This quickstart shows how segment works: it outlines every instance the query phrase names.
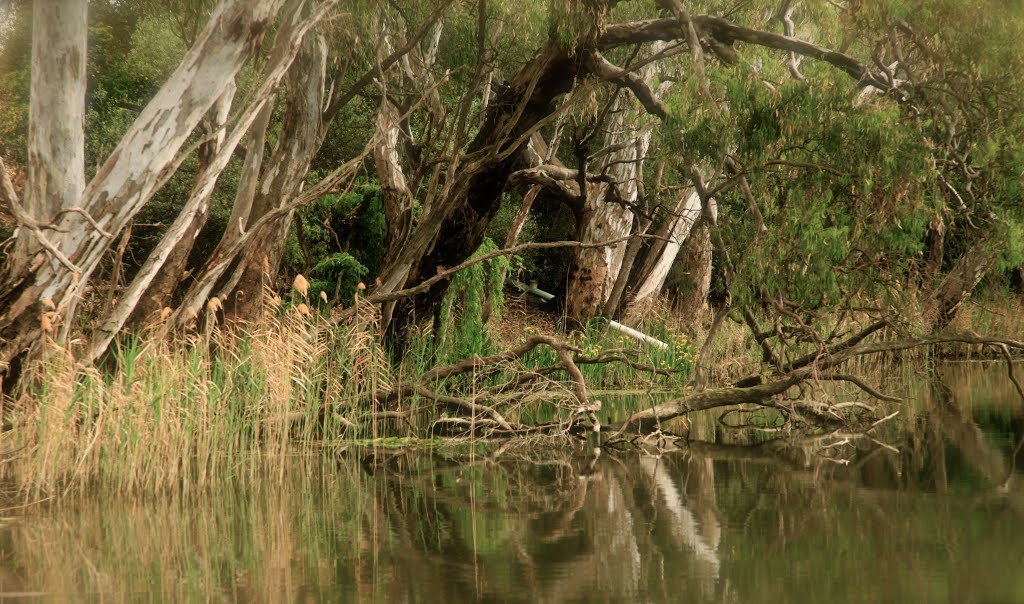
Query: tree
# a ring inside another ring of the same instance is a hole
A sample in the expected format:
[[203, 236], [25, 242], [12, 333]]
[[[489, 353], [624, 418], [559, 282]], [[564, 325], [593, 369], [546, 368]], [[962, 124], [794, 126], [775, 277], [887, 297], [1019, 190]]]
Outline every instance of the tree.
[[[44, 160], [42, 142], [30, 141], [28, 191], [60, 191], [60, 197], [47, 202], [47, 209], [60, 208], [50, 216], [32, 205], [22, 211], [11, 187], [4, 187], [8, 204], [15, 209], [21, 227], [33, 234], [20, 242], [0, 279], [0, 299], [5, 309], [0, 318], [0, 332], [4, 339], [0, 359], [6, 366], [17, 359], [43, 335], [44, 327], [54, 326], [46, 312], [63, 319], [65, 332], [82, 292], [114, 238], [154, 192], [174, 164], [179, 149], [198, 122], [231, 83], [235, 75], [260, 42], [282, 0], [262, 0], [258, 2], [223, 2], [215, 9], [208, 24], [179, 67], [146, 108], [82, 193], [68, 180], [84, 173], [82, 153], [74, 142], [76, 134], [60, 132], [63, 114], [30, 110], [38, 119], [32, 128], [57, 140], [68, 155], [58, 163]], [[86, 19], [85, 1], [69, 3], [79, 10], [46, 10], [47, 3], [38, 2], [34, 26], [33, 71], [39, 75], [39, 87], [33, 87], [31, 104], [41, 109], [56, 99], [60, 106], [83, 106], [85, 69], [70, 68], [69, 82], [44, 80], [43, 75], [60, 72], [60, 56], [47, 51], [52, 40], [69, 40], [66, 50], [70, 66], [84, 64]], [[68, 166], [69, 173], [52, 182], [43, 179], [55, 177], [51, 165]], [[50, 241], [48, 230], [62, 235], [57, 243]], [[81, 136], [81, 126], [70, 128]]]
[[[712, 283], [744, 318], [759, 306], [778, 324], [816, 338], [814, 322], [865, 299], [908, 304], [907, 283], [926, 304], [915, 330], [926, 333], [943, 328], [991, 268], [1020, 265], [1019, 148], [1021, 60], [1012, 53], [983, 53], [984, 39], [1014, 39], [1021, 19], [999, 19], [946, 2], [804, 5], [757, 2], [724, 15], [692, 13], [690, 3], [563, 0], [351, 3], [344, 24], [325, 24], [339, 0], [222, 0], [206, 15], [201, 3], [164, 2], [190, 49], [86, 184], [88, 148], [83, 135], [87, 25], [84, 1], [59, 14], [40, 1], [35, 6], [24, 205], [12, 183], [4, 182], [4, 198], [20, 228], [0, 279], [0, 361], [15, 364], [44, 334], [69, 333], [83, 292], [97, 277], [113, 243], [184, 161], [195, 161], [194, 180], [174, 207], [176, 214], [103, 317], [83, 356], [97, 360], [128, 321], [172, 306], [171, 325], [182, 326], [209, 307], [246, 319], [264, 285], [273, 286], [297, 206], [344, 191], [359, 172], [379, 184], [386, 231], [381, 270], [370, 282], [371, 298], [385, 303], [384, 321], [400, 332], [404, 322], [435, 314], [446, 287], [448, 270], [472, 257], [508, 192], [523, 189], [522, 224], [537, 194], [554, 195], [572, 209], [577, 235], [565, 304], [572, 318], [639, 316], [677, 271], [690, 273], [690, 313], [703, 306]], [[235, 156], [245, 156], [227, 227], [192, 279], [185, 279], [187, 261], [208, 214], [212, 193]], [[938, 35], [956, 18], [972, 18], [971, 32]], [[149, 9], [113, 3], [103, 9], [133, 15]], [[748, 320], [763, 345], [774, 336]]]

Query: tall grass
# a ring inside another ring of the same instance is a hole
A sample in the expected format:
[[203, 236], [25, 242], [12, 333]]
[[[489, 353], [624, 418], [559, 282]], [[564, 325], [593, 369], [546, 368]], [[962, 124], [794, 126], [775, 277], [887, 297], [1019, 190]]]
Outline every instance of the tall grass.
[[201, 487], [227, 474], [238, 476], [240, 465], [282, 472], [281, 460], [298, 446], [313, 447], [318, 437], [336, 431], [335, 414], [324, 412], [324, 401], [354, 395], [387, 379], [380, 356], [358, 320], [343, 330], [330, 330], [303, 304], [287, 307], [270, 302], [258, 320], [235, 330], [208, 329], [206, 335], [176, 340], [161, 339], [152, 332], [125, 336], [117, 344], [110, 365], [117, 369], [105, 372], [76, 361], [72, 350], [47, 342], [37, 360], [28, 367], [22, 380], [24, 388], [17, 400], [7, 402], [6, 419], [13, 427], [0, 437], [7, 459], [0, 470], [34, 492], [53, 492], [72, 484], [85, 485], [98, 480], [121, 489], [150, 491], [170, 487]]
[[[157, 329], [120, 337], [110, 360], [101, 369], [75, 360], [74, 349], [47, 342], [34, 362], [24, 369], [19, 394], [2, 401], [4, 431], [0, 435], [0, 475], [26, 492], [42, 496], [96, 483], [126, 491], [189, 490], [225, 480], [283, 478], [286, 457], [307, 457], [337, 439], [381, 443], [390, 438], [431, 438], [431, 426], [445, 411], [421, 396], [380, 397], [396, 384], [420, 378], [429, 368], [448, 360], [429, 326], [412, 327], [400, 362], [395, 364], [380, 340], [378, 309], [364, 304], [349, 322], [336, 326], [309, 308], [301, 294], [287, 303], [270, 295], [256, 320], [226, 329], [211, 323], [195, 335], [173, 339], [159, 336]], [[590, 389], [631, 390], [634, 398], [607, 406], [601, 417], [613, 420], [667, 391], [678, 392], [687, 386], [700, 348], [677, 317], [653, 315], [639, 328], [669, 344], [668, 351], [645, 345], [595, 323], [581, 331], [562, 335], [586, 357], [595, 358], [611, 352], [665, 372], [651, 373], [625, 363], [578, 363]], [[566, 373], [555, 371], [509, 397], [499, 387], [560, 361], [554, 350], [539, 346], [520, 361], [427, 385], [437, 393], [471, 397], [491, 388], [495, 398], [480, 401], [497, 407], [509, 419], [527, 423], [565, 418], [574, 404]], [[760, 370], [759, 351], [743, 325], [727, 320], [710, 350], [712, 384]], [[862, 372], [877, 368], [878, 359], [871, 358], [852, 368]], [[515, 343], [493, 340], [495, 349]], [[530, 327], [517, 333], [528, 337]]]
[[[429, 426], [444, 413], [431, 402], [418, 396], [394, 397], [383, 404], [378, 396], [400, 381], [416, 380], [433, 365], [446, 360], [429, 327], [414, 328], [400, 363], [394, 364], [380, 341], [377, 309], [365, 304], [345, 325], [333, 325], [309, 308], [300, 294], [287, 303], [269, 295], [257, 320], [228, 329], [210, 324], [198, 335], [173, 339], [158, 336], [158, 328], [121, 337], [104, 370], [77, 361], [73, 349], [46, 342], [36, 361], [26, 368], [19, 397], [4, 402], [4, 421], [12, 427], [0, 435], [0, 473], [30, 493], [41, 495], [97, 484], [125, 491], [153, 491], [201, 488], [218, 481], [282, 476], [286, 457], [312, 453], [338, 438], [378, 441], [393, 437], [430, 437]], [[612, 347], [625, 348], [636, 361], [676, 372], [656, 377], [624, 365], [581, 364], [591, 388], [621, 388], [639, 384], [680, 385], [693, 350], [684, 335], [668, 331], [657, 335], [673, 343], [668, 352], [645, 348], [596, 326], [567, 338], [590, 356]], [[494, 384], [559, 360], [552, 350], [539, 349], [520, 362], [429, 386], [439, 393], [471, 394]], [[572, 389], [559, 386], [569, 378], [556, 372], [534, 396], [518, 397], [513, 413], [521, 421], [549, 419], [567, 411]]]

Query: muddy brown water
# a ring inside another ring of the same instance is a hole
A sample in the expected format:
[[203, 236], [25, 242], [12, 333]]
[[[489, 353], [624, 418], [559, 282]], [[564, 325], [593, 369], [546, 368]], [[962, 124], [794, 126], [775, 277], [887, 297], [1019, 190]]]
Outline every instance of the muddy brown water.
[[866, 436], [826, 433], [770, 433], [722, 428], [711, 416], [696, 417], [689, 428], [692, 440], [599, 454], [588, 443], [550, 448], [538, 443], [507, 443], [501, 447], [339, 448], [322, 459], [287, 459], [283, 479], [231, 484], [188, 495], [129, 498], [105, 491], [69, 497], [58, 504], [5, 511], [0, 522], [0, 601], [490, 602], [1024, 602], [1024, 453], [1024, 411], [1001, 365], [947, 364], [933, 373], [884, 379], [884, 386], [907, 400], [887, 408], [901, 413]]

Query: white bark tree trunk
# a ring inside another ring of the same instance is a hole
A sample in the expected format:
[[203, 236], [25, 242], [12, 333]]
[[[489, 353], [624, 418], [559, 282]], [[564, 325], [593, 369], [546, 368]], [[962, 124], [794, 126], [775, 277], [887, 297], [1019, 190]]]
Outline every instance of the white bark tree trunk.
[[[28, 180], [24, 191], [23, 222], [29, 222], [40, 227], [51, 224], [64, 210], [75, 206], [85, 187], [84, 164], [84, 109], [86, 85], [87, 21], [87, 1], [77, 0], [60, 3], [36, 1], [33, 8], [32, 57], [29, 118]], [[38, 230], [22, 225], [14, 252], [11, 256], [9, 270], [14, 273], [32, 270], [31, 265], [45, 261], [40, 255], [43, 237], [48, 242], [57, 232], [48, 229]]]
[[412, 194], [408, 187], [398, 150], [398, 145], [401, 135], [399, 112], [390, 99], [384, 97], [381, 101], [377, 114], [377, 124], [378, 140], [374, 148], [374, 157], [378, 178], [382, 188], [383, 205], [387, 229], [383, 266], [393, 262], [408, 237], [412, 225], [413, 203]]
[[[607, 126], [606, 148], [619, 148], [602, 161], [605, 171], [617, 184], [600, 184], [600, 193], [595, 194], [594, 187], [589, 187], [582, 214], [584, 222], [578, 230], [580, 242], [590, 243], [623, 237], [633, 233], [634, 213], [631, 208], [637, 205], [642, 187], [644, 161], [651, 144], [652, 126], [643, 123], [643, 117], [652, 111], [664, 117], [658, 98], [669, 86], [666, 82], [659, 88], [650, 88], [658, 70], [656, 64], [650, 63], [634, 77], [639, 80], [630, 84], [628, 78], [622, 82], [632, 93]], [[624, 241], [607, 248], [585, 248], [578, 250], [571, 268], [566, 298], [568, 315], [581, 324], [611, 306], [619, 306], [625, 284], [618, 279], [627, 255], [628, 242]], [[596, 65], [599, 71], [614, 67], [602, 58]], [[658, 42], [651, 47], [651, 53], [659, 53], [664, 46]], [[628, 259], [630, 265], [635, 258], [635, 246]], [[620, 199], [609, 198], [609, 193], [616, 193]], [[626, 266], [625, 270], [630, 272], [633, 266]], [[641, 216], [641, 221], [646, 225], [648, 221]]]
[[[190, 209], [179, 214], [174, 224], [183, 226], [181, 238], [175, 234], [164, 238], [157, 250], [171, 248], [159, 271], [154, 270], [148, 258], [146, 265], [129, 287], [130, 290], [142, 287], [140, 281], [152, 279], [144, 294], [131, 312], [135, 322], [144, 322], [152, 315], [170, 304], [174, 293], [183, 279], [190, 253], [209, 216], [210, 204], [216, 182], [220, 174], [227, 165], [228, 154], [221, 154], [227, 140], [225, 129], [237, 86], [231, 85], [218, 100], [204, 124], [203, 134], [213, 138], [198, 148], [199, 164], [197, 178], [185, 207]], [[158, 252], [150, 255], [154, 260], [162, 257]], [[237, 138], [233, 137], [230, 151], [234, 149]], [[121, 302], [129, 300], [134, 296], [128, 295]]]
[[692, 228], [701, 214], [701, 204], [699, 196], [694, 190], [680, 198], [679, 202], [673, 210], [675, 217], [668, 237], [669, 241], [660, 247], [660, 253], [656, 254], [647, 265], [643, 267], [627, 315], [634, 318], [646, 311], [662, 289], [670, 271], [687, 239], [690, 237]]
[[[39, 250], [29, 262], [16, 263], [4, 273], [0, 289], [0, 337], [0, 363], [7, 363], [21, 356], [41, 334], [40, 316], [44, 299], [67, 325], [82, 291], [115, 237], [174, 170], [178, 152], [201, 118], [230, 84], [259, 43], [284, 0], [235, 0], [221, 2], [212, 13], [209, 23], [173, 74], [143, 111], [76, 202], [53, 220], [55, 231], [62, 234], [55, 250]], [[50, 44], [65, 38], [63, 30], [56, 30], [40, 42]], [[61, 23], [75, 37], [84, 23]], [[48, 103], [47, 99], [34, 95], [30, 104]]]
[[[606, 145], [621, 145], [623, 135], [636, 137], [634, 142], [609, 155], [605, 164], [611, 167], [606, 171], [616, 182], [617, 193], [623, 199], [621, 204], [609, 198], [613, 186], [603, 183], [587, 186], [588, 191], [583, 211], [583, 223], [578, 231], [580, 242], [587, 243], [605, 241], [629, 235], [632, 229], [634, 216], [631, 206], [637, 202], [643, 161], [650, 145], [651, 131], [646, 128], [638, 134], [630, 128], [627, 120], [636, 118], [636, 112], [621, 111], [609, 127], [610, 133]], [[568, 315], [581, 323], [594, 316], [609, 298], [621, 268], [627, 245], [625, 241], [602, 248], [581, 248], [576, 255], [571, 269], [566, 298]]]
[[32, 59], [29, 118], [28, 186], [25, 191], [25, 210], [42, 225], [51, 222], [61, 210], [74, 206], [85, 188], [84, 159], [84, 116], [86, 85], [87, 21], [87, 0], [69, 0], [64, 2], [35, 1], [33, 9]]
[[676, 286], [680, 295], [675, 308], [679, 314], [690, 319], [691, 323], [700, 320], [707, 307], [707, 301], [710, 290], [712, 270], [713, 246], [710, 228], [706, 223], [702, 222], [694, 228], [679, 253], [680, 259], [677, 268], [684, 276]]
[[168, 230], [118, 304], [94, 335], [88, 354], [89, 358], [95, 359], [104, 352], [116, 331], [122, 327], [138, 306], [142, 295], [149, 287], [151, 282], [160, 275], [164, 264], [170, 254], [179, 252], [182, 246], [189, 247], [197, 234], [196, 217], [206, 211], [205, 206], [220, 174], [226, 167], [236, 148], [246, 134], [250, 135], [245, 163], [227, 229], [222, 238], [221, 247], [236, 242], [247, 222], [258, 182], [266, 133], [273, 110], [273, 99], [276, 91], [295, 61], [304, 38], [309, 30], [330, 8], [331, 3], [322, 4], [317, 13], [310, 17], [304, 12], [305, 0], [293, 3], [284, 24], [279, 30], [259, 87], [254, 94], [252, 102], [241, 114], [236, 123], [194, 188], [193, 193], [176, 220]]
[[[289, 73], [289, 88], [282, 129], [287, 135], [280, 138], [271, 156], [249, 213], [246, 231], [263, 217], [288, 206], [300, 193], [313, 158], [319, 147], [326, 77], [327, 46], [324, 37], [318, 35], [307, 37], [297, 60]], [[284, 250], [294, 211], [287, 211], [261, 227], [257, 239], [261, 245], [246, 248], [237, 265], [220, 287], [219, 294], [232, 315], [246, 315], [259, 298], [264, 278], [275, 276]]]

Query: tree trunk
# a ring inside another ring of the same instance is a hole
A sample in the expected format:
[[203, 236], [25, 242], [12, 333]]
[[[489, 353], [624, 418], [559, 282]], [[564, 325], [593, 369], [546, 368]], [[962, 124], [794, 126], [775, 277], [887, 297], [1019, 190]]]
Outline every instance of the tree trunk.
[[[61, 241], [51, 250], [34, 252], [30, 260], [12, 263], [0, 282], [0, 307], [5, 309], [0, 318], [0, 363], [8, 363], [22, 355], [30, 344], [41, 336], [40, 316], [45, 306], [53, 306], [57, 315], [70, 325], [80, 294], [116, 236], [174, 170], [177, 152], [206, 112], [222, 94], [259, 43], [283, 0], [240, 0], [220, 4], [210, 18], [210, 22], [173, 74], [143, 111], [76, 202], [53, 220]], [[64, 31], [51, 31], [40, 42], [47, 45], [66, 38]], [[64, 23], [71, 37], [78, 37], [82, 24]], [[50, 101], [34, 94], [32, 106]]]
[[[602, 183], [596, 186], [589, 185], [582, 215], [583, 219], [578, 230], [578, 240], [583, 243], [593, 243], [627, 236], [632, 232], [634, 217], [632, 209], [638, 201], [643, 162], [651, 142], [651, 130], [645, 129], [639, 133], [629, 127], [628, 121], [637, 119], [638, 110], [628, 111], [621, 109], [609, 127], [610, 134], [606, 142], [608, 147], [622, 145], [625, 137], [636, 137], [633, 142], [608, 155], [605, 172], [613, 179], [615, 184]], [[577, 251], [570, 272], [566, 297], [567, 315], [582, 325], [599, 312], [610, 297], [622, 266], [628, 243], [624, 241], [604, 248], [582, 248]]]
[[[161, 274], [165, 262], [181, 244], [192, 244], [185, 239], [192, 231], [196, 215], [202, 212], [222, 171], [226, 168], [235, 149], [251, 126], [256, 125], [254, 136], [258, 145], [252, 144], [262, 158], [263, 139], [271, 111], [273, 93], [291, 66], [305, 32], [333, 6], [329, 3], [320, 4], [320, 11], [315, 18], [303, 20], [305, 0], [297, 0], [292, 3], [284, 24], [280, 29], [264, 73], [264, 80], [254, 93], [252, 103], [242, 112], [230, 134], [211, 160], [210, 164], [197, 180], [192, 194], [181, 209], [178, 216], [164, 234], [114, 308], [95, 331], [86, 355], [90, 359], [95, 360], [105, 351], [113, 337], [135, 311], [145, 292]], [[234, 209], [232, 218], [238, 210], [246, 212], [255, 185], [243, 179], [239, 187], [236, 206], [244, 206], [244, 210]], [[228, 237], [235, 232], [229, 226], [224, 237]]]
[[[580, 242], [589, 243], [628, 236], [633, 232], [634, 222], [645, 231], [651, 220], [645, 216], [635, 217], [632, 208], [637, 206], [643, 186], [644, 159], [650, 147], [652, 129], [642, 122], [645, 112], [665, 116], [658, 99], [667, 87], [667, 82], [659, 90], [652, 90], [651, 85], [657, 72], [656, 63], [649, 63], [630, 79], [619, 82], [633, 92], [618, 109], [607, 128], [606, 148], [620, 148], [606, 156], [602, 173], [611, 177], [613, 183], [600, 185], [601, 193], [588, 192], [584, 200], [583, 219], [578, 230]], [[602, 311], [609, 315], [618, 309], [632, 266], [639, 251], [639, 241], [624, 242], [608, 248], [582, 248], [577, 251], [570, 271], [566, 299], [568, 316], [582, 324]], [[599, 73], [606, 69], [609, 78], [617, 73], [617, 68], [601, 58], [592, 63]], [[654, 54], [661, 52], [663, 45], [656, 42], [649, 51]]]
[[924, 334], [938, 331], [948, 326], [955, 316], [962, 303], [968, 299], [974, 290], [994, 264], [997, 258], [997, 254], [991, 236], [982, 238], [973, 244], [960, 258], [955, 266], [943, 279], [929, 297], [924, 313]]
[[224, 130], [237, 87], [232, 83], [218, 100], [208, 117], [209, 123], [203, 127], [204, 135], [214, 137], [201, 145], [198, 150], [198, 170], [196, 184], [191, 193], [192, 200], [186, 204], [197, 208], [185, 230], [185, 235], [175, 246], [132, 313], [135, 321], [141, 323], [171, 304], [173, 295], [184, 279], [187, 262], [195, 241], [209, 218], [209, 204], [214, 190], [213, 183], [206, 185], [208, 171], [216, 168], [212, 165], [215, 157], [223, 148], [226, 138]]
[[386, 228], [385, 250], [382, 265], [390, 264], [397, 258], [409, 235], [411, 229], [413, 216], [413, 199], [405, 178], [398, 152], [398, 141], [401, 136], [400, 117], [398, 110], [388, 98], [384, 97], [381, 101], [377, 114], [378, 141], [374, 149], [374, 156], [377, 173], [381, 185]]
[[658, 234], [666, 237], [669, 241], [656, 240], [652, 245], [643, 265], [637, 273], [637, 283], [627, 313], [630, 318], [635, 318], [647, 311], [664, 286], [670, 270], [675, 263], [683, 246], [690, 240], [693, 228], [701, 213], [700, 198], [694, 190], [680, 197], [673, 210], [674, 218], [667, 223], [668, 232]]
[[681, 260], [677, 268], [684, 276], [677, 286], [679, 296], [675, 308], [679, 314], [697, 322], [707, 308], [707, 302], [711, 282], [713, 251], [710, 231], [708, 225], [702, 223], [695, 227], [679, 252]]
[[212, 256], [216, 257], [221, 250], [237, 243], [245, 230], [260, 181], [265, 154], [266, 136], [276, 104], [276, 98], [269, 98], [257, 116], [249, 133], [245, 157], [234, 200], [225, 231]]
[[[289, 75], [289, 84], [282, 131], [288, 135], [280, 138], [272, 154], [261, 184], [253, 201], [247, 224], [247, 228], [261, 218], [288, 205], [294, 197], [300, 193], [313, 158], [319, 147], [321, 119], [325, 92], [327, 46], [323, 36], [307, 36]], [[284, 252], [293, 212], [287, 211], [264, 225], [255, 238], [261, 245], [251, 245], [243, 253], [237, 265], [220, 288], [220, 294], [229, 315], [239, 317], [248, 316], [259, 299], [264, 280], [275, 276]]]
[[[86, 85], [87, 23], [87, 1], [76, 0], [62, 3], [37, 1], [33, 7], [32, 60], [30, 91], [29, 126], [28, 179], [24, 192], [24, 210], [30, 218], [40, 225], [50, 225], [62, 211], [75, 206], [85, 187], [84, 162], [84, 114]], [[22, 228], [11, 261], [13, 271], [25, 271], [27, 263], [39, 261], [40, 242], [38, 236], [53, 236], [53, 232], [42, 234]]]
[[[622, 267], [602, 312], [603, 316], [610, 319], [622, 319], [623, 309], [626, 304], [626, 290], [636, 279], [638, 258], [644, 260], [651, 255], [653, 248], [662, 244], [656, 240], [647, 245], [644, 257], [640, 253], [648, 242], [638, 236], [628, 241]], [[643, 208], [647, 216], [638, 216], [634, 218], [636, 225], [634, 233], [646, 235], [653, 225], [653, 213], [661, 204], [651, 204], [646, 200], [650, 197], [644, 192], [641, 196], [644, 200]], [[671, 233], [674, 223], [677, 208], [670, 208], [669, 215], [658, 228], [657, 236], [667, 239]], [[658, 161], [654, 175], [652, 191], [655, 198], [659, 195], [664, 172], [665, 161]], [[641, 267], [646, 262], [641, 262]]]
[[931, 221], [925, 239], [927, 249], [923, 274], [925, 282], [929, 284], [941, 274], [944, 253], [946, 228], [945, 222], [941, 214], [936, 214]]
[[[487, 226], [500, 204], [501, 195], [517, 160], [518, 152], [527, 141], [531, 129], [552, 112], [552, 103], [557, 96], [570, 90], [580, 66], [578, 56], [571, 58], [558, 41], [549, 41], [516, 75], [499, 96], [491, 100], [479, 130], [457, 170], [451, 171], [441, 194], [421, 219], [397, 258], [382, 270], [382, 283], [375, 293], [390, 293], [435, 275], [440, 267], [455, 266], [468, 257], [480, 246]], [[439, 283], [416, 301], [427, 315], [440, 300], [445, 288], [445, 283]]]

